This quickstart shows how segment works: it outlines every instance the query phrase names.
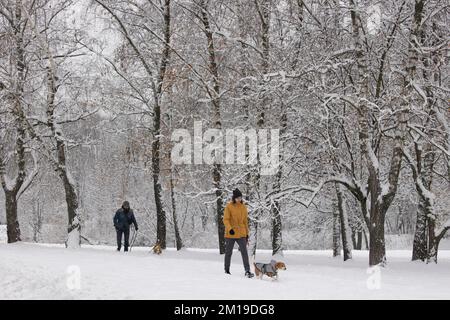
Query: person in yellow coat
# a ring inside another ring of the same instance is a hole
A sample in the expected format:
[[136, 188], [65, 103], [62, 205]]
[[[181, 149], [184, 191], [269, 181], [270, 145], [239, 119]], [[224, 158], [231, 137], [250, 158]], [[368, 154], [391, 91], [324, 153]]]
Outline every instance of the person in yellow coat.
[[246, 205], [243, 203], [242, 194], [238, 188], [233, 191], [232, 199], [225, 207], [223, 220], [225, 228], [225, 273], [230, 275], [230, 266], [232, 254], [235, 242], [237, 242], [242, 256], [245, 272], [245, 276], [250, 278], [255, 275], [250, 271], [249, 260], [247, 249], [248, 238], [249, 234], [248, 219], [248, 211]]

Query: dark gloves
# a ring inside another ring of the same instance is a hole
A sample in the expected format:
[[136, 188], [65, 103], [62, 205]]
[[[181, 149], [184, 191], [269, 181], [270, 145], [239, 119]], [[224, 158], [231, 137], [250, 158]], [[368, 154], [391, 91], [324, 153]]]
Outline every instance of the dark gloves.
[[235, 233], [233, 229], [230, 229], [229, 233], [231, 234], [229, 235], [234, 235]]

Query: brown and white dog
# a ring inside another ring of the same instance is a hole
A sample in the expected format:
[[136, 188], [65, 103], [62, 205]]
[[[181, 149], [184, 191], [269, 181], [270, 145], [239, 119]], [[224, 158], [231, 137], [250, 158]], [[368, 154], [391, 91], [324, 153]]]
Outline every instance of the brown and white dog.
[[261, 263], [253, 263], [255, 269], [255, 273], [258, 278], [262, 279], [264, 275], [265, 275], [273, 279], [278, 279], [278, 271], [281, 270], [285, 270], [287, 269], [285, 263], [284, 263], [280, 261], [271, 260], [271, 262], [267, 264]]

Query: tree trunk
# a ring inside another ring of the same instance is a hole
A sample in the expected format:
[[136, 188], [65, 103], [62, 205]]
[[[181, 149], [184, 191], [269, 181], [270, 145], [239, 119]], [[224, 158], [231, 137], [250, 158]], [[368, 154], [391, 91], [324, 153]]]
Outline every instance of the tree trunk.
[[258, 230], [259, 224], [257, 219], [259, 218], [257, 216], [253, 218], [255, 219], [250, 220], [250, 230], [251, 230], [249, 238], [250, 245], [249, 250], [249, 256], [255, 257], [256, 255], [257, 246], [258, 240]]
[[33, 219], [32, 223], [33, 237], [33, 242], [37, 242], [36, 243], [40, 242], [40, 236], [43, 223], [43, 219], [41, 206], [40, 202], [39, 197], [33, 199], [33, 204], [34, 202], [33, 209]]
[[282, 254], [282, 221], [280, 213], [280, 206], [278, 202], [279, 201], [276, 201], [272, 209], [272, 255], [274, 256], [278, 254]]
[[445, 235], [448, 230], [450, 230], [450, 226], [446, 226], [440, 231], [438, 235], [435, 235], [435, 233], [433, 230], [433, 234], [430, 239], [429, 248], [427, 258], [427, 263], [428, 263], [432, 262], [437, 263], [438, 249], [440, 242]]
[[[171, 149], [173, 148], [173, 143], [169, 142], [168, 145], [169, 149], [167, 152], [168, 163], [169, 175], [169, 181], [170, 193], [172, 209], [172, 216], [174, 229], [175, 239], [175, 245], [178, 250], [182, 250], [183, 246], [182, 238], [180, 232], [178, 220], [177, 205], [176, 206], [175, 188], [176, 182], [174, 174], [176, 171], [173, 165]], [[172, 116], [168, 112], [167, 114], [169, 126], [169, 131], [173, 132], [172, 121]], [[171, 89], [166, 91], [170, 92], [169, 97], [170, 101], [169, 102], [170, 105], [173, 105], [173, 99], [172, 101], [173, 93], [173, 87], [169, 85]], [[204, 219], [202, 214], [202, 226], [204, 231], [204, 224], [207, 223], [203, 221]], [[169, 136], [169, 132], [167, 133]]]
[[163, 206], [162, 195], [162, 189], [161, 184], [159, 180], [160, 176], [160, 107], [156, 106], [154, 109], [154, 120], [153, 122], [154, 126], [153, 130], [154, 138], [152, 145], [152, 172], [154, 195], [156, 209], [157, 221], [156, 243], [160, 245], [161, 249], [166, 249], [166, 213]]
[[342, 245], [344, 256], [344, 262], [352, 258], [351, 248], [349, 238], [349, 232], [350, 234], [349, 226], [348, 217], [345, 200], [342, 191], [340, 184], [336, 184], [337, 204], [339, 216], [340, 228], [341, 233]]
[[371, 266], [380, 265], [384, 266], [386, 263], [385, 238], [385, 231], [384, 222], [385, 214], [376, 204], [371, 211], [371, 224], [369, 230], [369, 265]]
[[[244, 198], [246, 203], [254, 201], [256, 195], [253, 182], [255, 178], [254, 175], [254, 168], [250, 165], [249, 148], [245, 148], [245, 156], [246, 172], [243, 180], [245, 185], [244, 194]], [[250, 85], [245, 83], [242, 88], [242, 103], [241, 108], [243, 111], [243, 115], [244, 130], [246, 131], [251, 127], [250, 116], [250, 107], [251, 97], [248, 96], [251, 94]], [[255, 255], [256, 249], [257, 234], [253, 232], [257, 229], [257, 218], [254, 211], [249, 212], [249, 213], [249, 227], [250, 231], [249, 238], [249, 256]], [[246, 63], [248, 56], [247, 50], [248, 46], [242, 42], [240, 44], [239, 69], [241, 78], [246, 78], [252, 73], [248, 71], [250, 68]], [[248, 33], [248, 22], [244, 15], [239, 15], [238, 18], [240, 37], [245, 38]], [[238, 12], [242, 13], [246, 10], [242, 6], [246, 4], [242, 2], [236, 2]]]
[[357, 249], [356, 236], [356, 232], [353, 231], [351, 237], [354, 250], [359, 250]]
[[438, 249], [440, 241], [440, 238], [439, 240], [435, 238], [434, 238], [430, 244], [429, 253], [428, 251], [427, 258], [427, 263], [428, 263], [432, 262], [437, 263]]
[[63, 184], [64, 189], [68, 215], [67, 239], [65, 243], [67, 248], [76, 248], [80, 246], [81, 242], [81, 218], [78, 211], [79, 205], [79, 201], [75, 183], [67, 167], [66, 150], [66, 143], [64, 138], [62, 135], [62, 130], [59, 128], [55, 118], [55, 111], [56, 105], [55, 101], [58, 88], [59, 87], [56, 82], [56, 65], [50, 57], [50, 64], [47, 68], [47, 124], [51, 131], [56, 144], [57, 161], [56, 166], [56, 170]]
[[[281, 254], [282, 256], [282, 227], [281, 206], [279, 201], [275, 200], [272, 207], [272, 255]], [[273, 190], [278, 193], [281, 189], [281, 184], [283, 169], [282, 162], [283, 164], [283, 157], [284, 147], [283, 140], [281, 140], [279, 148], [279, 164], [275, 176], [275, 181], [273, 184]], [[281, 108], [280, 128], [280, 135], [281, 139], [283, 139], [286, 133], [287, 129], [287, 119], [286, 108], [283, 104]], [[272, 142], [272, 148], [273, 146], [273, 140]]]
[[[19, 191], [23, 184], [26, 177], [25, 168], [25, 148], [24, 146], [25, 132], [19, 123], [18, 132], [19, 135], [16, 139], [16, 153], [18, 170], [18, 174], [16, 177], [14, 186], [8, 186], [12, 189], [9, 189], [5, 182], [6, 174], [4, 165], [0, 164], [0, 181], [1, 179], [5, 197], [5, 205], [7, 228], [7, 233], [8, 243], [13, 243], [21, 240], [21, 234], [17, 210], [17, 198]], [[0, 158], [0, 162], [4, 160]]]
[[[70, 177], [67, 170], [60, 170], [60, 178], [62, 179], [64, 187], [68, 214], [68, 237], [66, 243], [66, 247], [71, 248], [76, 248], [80, 246], [81, 242], [81, 219], [79, 215], [78, 208], [79, 206], [78, 197], [74, 183]], [[65, 166], [65, 161], [60, 163], [60, 167]], [[60, 148], [63, 149], [64, 145]]]
[[[75, 183], [71, 177], [67, 167], [66, 152], [66, 147], [64, 139], [61, 135], [60, 131], [56, 130], [51, 119], [49, 122], [56, 140], [58, 165], [57, 170], [60, 178], [63, 183], [68, 215], [68, 225], [67, 230], [68, 234], [66, 242], [66, 247], [71, 248], [76, 248], [80, 246], [81, 242], [81, 219], [78, 211], [79, 205], [79, 201]], [[53, 118], [53, 112], [49, 118]]]
[[[262, 49], [261, 74], [264, 75], [269, 72], [270, 62], [270, 41], [269, 36], [270, 28], [271, 0], [262, 0], [262, 7], [257, 0], [255, 3], [260, 20]], [[258, 149], [257, 158], [257, 162], [256, 166], [253, 170], [252, 179], [252, 184], [256, 190], [255, 194], [259, 197], [262, 193], [261, 186], [261, 167], [260, 154]], [[255, 256], [257, 247], [258, 233], [258, 221], [261, 214], [261, 208], [256, 208], [253, 212], [253, 233], [251, 241], [251, 255]], [[261, 130], [265, 124], [266, 111], [269, 104], [268, 94], [264, 92], [259, 111], [257, 115], [256, 125], [258, 130]], [[263, 81], [261, 78], [261, 86], [265, 86]], [[261, 199], [256, 199], [260, 203]]]
[[155, 104], [153, 109], [154, 113], [153, 118], [153, 123], [152, 162], [152, 174], [157, 220], [157, 235], [156, 243], [158, 243], [162, 249], [166, 249], [166, 211], [165, 213], [162, 197], [162, 189], [160, 181], [160, 166], [161, 144], [161, 100], [163, 92], [162, 88], [167, 67], [169, 62], [170, 52], [170, 42], [171, 38], [170, 31], [171, 17], [170, 4], [171, 0], [164, 0], [164, 7], [163, 15], [164, 23], [164, 44], [157, 79], [155, 97]]
[[16, 1], [14, 14], [16, 23], [11, 22], [11, 26], [14, 30], [15, 52], [16, 64], [12, 67], [17, 70], [17, 78], [15, 79], [14, 96], [12, 113], [15, 117], [16, 130], [17, 134], [15, 141], [15, 151], [16, 163], [18, 171], [13, 186], [8, 186], [6, 182], [6, 171], [4, 159], [0, 157], [0, 179], [5, 195], [5, 203], [7, 226], [7, 233], [8, 243], [13, 243], [21, 240], [21, 235], [17, 211], [17, 197], [19, 192], [25, 181], [26, 175], [25, 143], [26, 137], [25, 123], [26, 119], [22, 105], [23, 101], [25, 74], [25, 64], [23, 35], [21, 31], [22, 27], [22, 2]]
[[418, 202], [416, 226], [414, 237], [412, 257], [413, 261], [419, 260], [426, 261], [428, 257], [430, 246], [434, 243], [435, 221], [434, 223], [435, 215], [431, 190], [432, 182], [433, 168], [435, 159], [435, 155], [430, 143], [426, 143], [424, 149], [417, 141], [414, 144], [415, 158], [415, 162], [405, 150], [405, 157], [411, 168], [416, 190], [418, 197]]
[[[215, 45], [214, 44], [213, 33], [211, 29], [207, 9], [207, 5], [205, 1], [201, 0], [199, 4], [201, 9], [201, 16], [205, 35], [207, 40], [208, 58], [208, 69], [213, 78], [213, 92], [210, 93], [213, 107], [213, 120], [214, 128], [219, 130], [222, 129], [221, 121], [220, 100], [220, 88], [218, 67], [216, 59]], [[225, 253], [225, 227], [223, 223], [224, 206], [223, 202], [222, 175], [221, 163], [215, 162], [213, 166], [213, 185], [215, 190], [216, 204], [216, 221], [218, 230], [219, 248], [220, 255]]]
[[340, 250], [341, 252], [340, 243], [340, 239], [339, 212], [337, 203], [334, 200], [333, 207], [333, 219], [332, 217], [333, 225], [332, 243], [333, 249], [333, 257], [341, 256], [340, 255]]
[[221, 188], [221, 165], [215, 164], [213, 172], [213, 178], [214, 186], [216, 190], [215, 192], [216, 200], [216, 213], [217, 219], [216, 221], [218, 229], [219, 249], [220, 254], [225, 254], [225, 227], [223, 221], [224, 209], [223, 200], [223, 196]]
[[417, 210], [417, 214], [416, 227], [414, 235], [413, 247], [412, 258], [413, 261], [420, 260], [425, 261], [427, 257], [427, 235], [426, 228], [427, 230], [426, 223], [427, 219], [426, 218], [426, 213], [423, 202], [420, 198]]
[[21, 237], [19, 224], [17, 213], [17, 204], [16, 193], [12, 191], [6, 191], [5, 194], [6, 216], [7, 228], [7, 239], [8, 243], [13, 243], [19, 241], [21, 241]]
[[357, 234], [357, 238], [356, 245], [355, 249], [358, 250], [362, 250], [362, 239], [363, 233], [362, 231], [358, 231]]
[[[435, 152], [429, 141], [433, 141], [436, 133], [433, 126], [433, 130], [426, 132], [428, 140], [424, 142], [426, 146], [418, 146], [419, 141], [415, 141], [416, 165], [410, 163], [413, 170], [413, 176], [415, 176], [416, 188], [419, 198], [418, 216], [417, 219], [415, 237], [419, 238], [420, 242], [417, 246], [413, 247], [413, 260], [417, 260], [416, 255], [421, 261], [433, 262], [437, 263], [437, 258], [439, 243], [441, 238], [446, 233], [445, 229], [438, 235], [436, 235], [436, 214], [434, 206], [434, 196], [431, 191], [433, 175], [433, 169], [435, 161]], [[429, 59], [426, 55], [422, 56], [423, 67], [423, 77], [426, 83], [425, 89], [427, 100], [426, 108], [425, 112], [429, 115], [429, 121], [440, 123], [439, 112], [433, 107], [437, 104], [432, 87], [432, 85], [439, 85], [439, 74], [438, 74], [440, 57], [438, 57], [437, 52], [432, 51]], [[420, 1], [416, 6], [416, 13], [419, 9], [418, 15], [422, 14], [424, 2]], [[421, 29], [418, 33], [421, 37], [422, 42], [425, 42], [425, 30]], [[432, 34], [436, 34], [435, 23], [430, 30]], [[431, 47], [438, 45], [438, 41], [432, 41]], [[421, 17], [419, 15], [416, 20], [421, 21]], [[426, 82], [431, 81], [431, 84]], [[424, 155], [422, 160], [422, 153]]]
[[[172, 212], [174, 228], [176, 245], [177, 250], [181, 250], [183, 246], [183, 245], [178, 225], [178, 221], [177, 217], [176, 206], [174, 189], [173, 176], [173, 169], [171, 166], [170, 171], [170, 190], [171, 194]], [[170, 162], [171, 164], [171, 159]]]
[[[356, 226], [354, 231], [353, 229], [354, 246], [354, 250], [362, 250], [362, 245], [363, 235], [365, 239], [366, 237], [364, 227], [362, 224], [362, 220], [361, 223]], [[369, 224], [369, 222], [367, 219], [367, 207], [366, 200], [365, 198], [361, 200], [358, 199], [360, 206], [362, 219], [364, 220], [365, 224], [368, 228]], [[367, 248], [367, 244], [366, 242], [366, 246]], [[367, 243], [367, 238], [366, 241]]]

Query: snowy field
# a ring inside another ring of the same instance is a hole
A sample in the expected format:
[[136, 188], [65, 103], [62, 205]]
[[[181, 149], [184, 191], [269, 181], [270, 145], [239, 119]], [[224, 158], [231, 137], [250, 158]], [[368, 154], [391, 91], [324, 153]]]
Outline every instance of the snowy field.
[[[186, 249], [179, 252], [169, 249], [160, 256], [149, 253], [149, 248], [134, 248], [130, 253], [116, 252], [113, 246], [86, 246], [78, 250], [69, 250], [57, 245], [19, 243], [15, 244], [0, 244], [0, 299], [225, 299], [422, 299], [450, 299], [450, 250], [442, 250], [439, 255], [439, 265], [430, 265], [410, 261], [410, 251], [388, 251], [388, 267], [372, 272], [367, 270], [367, 252], [354, 252], [354, 260], [345, 263], [339, 258], [331, 258], [331, 251], [287, 251], [283, 259], [287, 266], [287, 271], [281, 272], [279, 281], [252, 279], [244, 278], [239, 251], [234, 252], [230, 277], [223, 273], [223, 258], [216, 250], [202, 249]], [[270, 251], [259, 251], [257, 255], [257, 261], [270, 261]]]

